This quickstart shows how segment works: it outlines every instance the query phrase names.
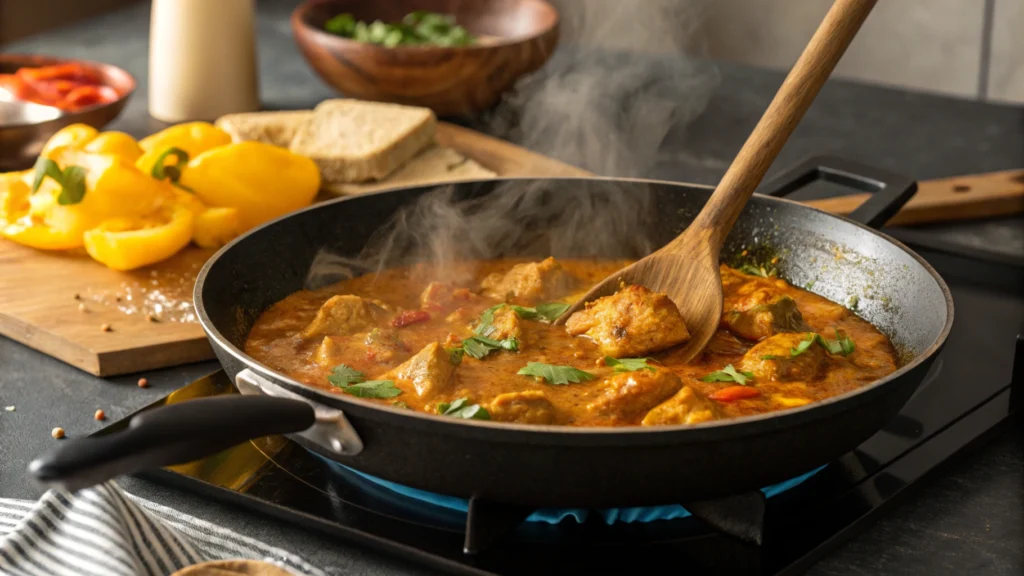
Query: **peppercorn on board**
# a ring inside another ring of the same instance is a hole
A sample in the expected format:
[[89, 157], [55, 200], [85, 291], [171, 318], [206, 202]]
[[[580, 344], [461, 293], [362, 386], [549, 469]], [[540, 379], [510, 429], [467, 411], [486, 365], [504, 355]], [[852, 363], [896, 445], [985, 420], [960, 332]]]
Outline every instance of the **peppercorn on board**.
[[[0, 238], [0, 333], [85, 371], [100, 376], [112, 376], [213, 359], [213, 353], [199, 324], [193, 321], [190, 296], [196, 273], [214, 250], [188, 246], [167, 260], [130, 271], [115, 271], [90, 258], [82, 248], [69, 251], [41, 251]], [[589, 173], [553, 159], [469, 129], [441, 122], [436, 129], [436, 143], [467, 157], [501, 177], [530, 176], [544, 177], [585, 176]], [[424, 178], [366, 184], [361, 192], [400, 186], [426, 185], [452, 180], [442, 173]], [[321, 198], [331, 198], [326, 190]]]

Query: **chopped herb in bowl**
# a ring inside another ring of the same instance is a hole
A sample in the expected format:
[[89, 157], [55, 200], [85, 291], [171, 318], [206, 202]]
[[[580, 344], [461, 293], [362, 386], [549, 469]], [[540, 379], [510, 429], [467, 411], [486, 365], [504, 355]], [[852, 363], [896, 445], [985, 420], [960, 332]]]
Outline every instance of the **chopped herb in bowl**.
[[424, 11], [415, 11], [406, 15], [400, 23], [386, 23], [378, 19], [369, 23], [358, 20], [350, 13], [339, 14], [326, 21], [323, 29], [333, 34], [358, 41], [387, 47], [427, 45], [444, 46], [466, 46], [474, 44], [477, 39], [464, 28], [456, 24], [454, 16]]

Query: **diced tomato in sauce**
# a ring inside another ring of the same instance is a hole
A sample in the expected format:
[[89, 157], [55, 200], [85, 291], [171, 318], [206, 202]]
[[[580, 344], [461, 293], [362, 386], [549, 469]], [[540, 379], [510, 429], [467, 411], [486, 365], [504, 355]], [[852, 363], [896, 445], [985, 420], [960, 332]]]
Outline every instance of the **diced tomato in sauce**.
[[720, 402], [730, 402], [738, 400], [756, 397], [761, 393], [755, 388], [747, 386], [731, 386], [710, 393], [707, 397]]
[[396, 328], [400, 328], [415, 324], [429, 321], [432, 318], [429, 312], [422, 310], [412, 310], [410, 311], [403, 311], [392, 320], [392, 326]]

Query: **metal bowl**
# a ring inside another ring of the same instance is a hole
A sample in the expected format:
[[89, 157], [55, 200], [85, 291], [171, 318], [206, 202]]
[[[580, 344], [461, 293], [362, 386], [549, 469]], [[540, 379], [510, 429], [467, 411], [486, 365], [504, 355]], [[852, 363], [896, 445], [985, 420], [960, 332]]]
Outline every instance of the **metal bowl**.
[[0, 74], [10, 74], [23, 67], [37, 67], [76, 62], [97, 70], [105, 83], [114, 89], [120, 97], [115, 101], [90, 107], [74, 112], [64, 112], [52, 107], [22, 102], [0, 102], [0, 171], [17, 170], [30, 167], [48, 139], [61, 128], [76, 123], [84, 123], [100, 130], [118, 116], [135, 90], [137, 82], [128, 72], [108, 64], [71, 59], [28, 55], [0, 54]]

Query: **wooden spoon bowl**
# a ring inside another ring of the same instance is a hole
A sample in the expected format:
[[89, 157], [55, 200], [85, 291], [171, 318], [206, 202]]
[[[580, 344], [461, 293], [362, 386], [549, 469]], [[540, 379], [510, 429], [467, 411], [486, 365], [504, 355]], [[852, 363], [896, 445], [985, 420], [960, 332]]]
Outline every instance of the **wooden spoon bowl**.
[[603, 280], [561, 316], [555, 323], [563, 324], [569, 316], [590, 301], [614, 293], [623, 284], [638, 284], [667, 295], [676, 305], [692, 337], [679, 353], [682, 360], [690, 360], [701, 352], [719, 326], [724, 300], [719, 267], [720, 251], [728, 234], [755, 189], [853, 39], [877, 0], [836, 0], [828, 13], [704, 207], [687, 229], [663, 248]]
[[[298, 7], [291, 16], [293, 35], [304, 57], [325, 82], [348, 97], [427, 107], [440, 116], [467, 116], [491, 108], [520, 77], [541, 67], [550, 57], [558, 43], [559, 17], [557, 10], [545, 0], [388, 0], [309, 0]], [[464, 47], [422, 46], [402, 46], [391, 48], [356, 41], [325, 32], [324, 23], [340, 13], [351, 13], [357, 20], [397, 22], [410, 12], [420, 10], [454, 15], [456, 23], [480, 38], [476, 44]]]

